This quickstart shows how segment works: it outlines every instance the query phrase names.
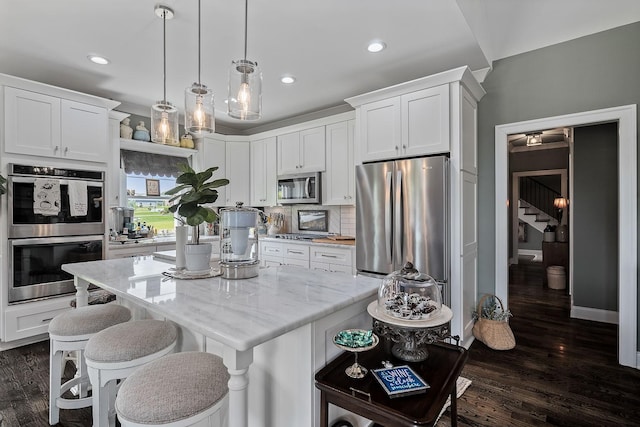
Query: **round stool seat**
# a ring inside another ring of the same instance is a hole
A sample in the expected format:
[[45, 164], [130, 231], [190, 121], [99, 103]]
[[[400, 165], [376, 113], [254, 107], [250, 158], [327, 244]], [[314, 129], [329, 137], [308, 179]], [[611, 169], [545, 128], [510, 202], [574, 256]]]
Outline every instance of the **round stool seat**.
[[122, 384], [116, 399], [116, 408], [119, 418], [135, 423], [155, 425], [167, 424], [193, 417], [209, 409], [226, 396], [228, 389], [229, 374], [220, 357], [209, 353], [199, 352], [185, 352], [168, 355], [147, 364], [136, 371]]
[[115, 304], [103, 304], [105, 305], [81, 307], [67, 311], [54, 317], [49, 324], [48, 330], [50, 335], [58, 337], [87, 337], [109, 327], [120, 323], [127, 322], [131, 319], [131, 311], [125, 307]]
[[105, 329], [92, 337], [85, 348], [85, 356], [88, 361], [113, 363], [135, 360], [160, 351], [175, 343], [177, 336], [177, 329], [173, 323], [160, 320], [140, 320], [132, 322], [121, 323]]

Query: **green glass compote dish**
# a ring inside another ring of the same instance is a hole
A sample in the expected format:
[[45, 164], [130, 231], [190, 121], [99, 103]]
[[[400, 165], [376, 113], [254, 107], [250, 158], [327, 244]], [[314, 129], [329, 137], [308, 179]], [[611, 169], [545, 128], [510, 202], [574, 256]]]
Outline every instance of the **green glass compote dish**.
[[366, 368], [358, 363], [358, 353], [372, 349], [379, 343], [379, 338], [371, 330], [355, 329], [347, 329], [339, 332], [334, 336], [333, 341], [336, 346], [343, 350], [354, 353], [355, 360], [354, 364], [348, 367], [345, 372], [350, 378], [364, 378], [368, 371]]

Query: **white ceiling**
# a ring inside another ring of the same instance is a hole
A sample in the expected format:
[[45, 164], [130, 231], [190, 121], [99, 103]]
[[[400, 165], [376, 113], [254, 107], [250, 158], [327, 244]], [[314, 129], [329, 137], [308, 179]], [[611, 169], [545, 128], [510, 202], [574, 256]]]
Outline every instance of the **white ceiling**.
[[[345, 108], [344, 98], [464, 65], [476, 71], [488, 68], [494, 60], [630, 23], [640, 21], [640, 0], [424, 0], [327, 0], [314, 2], [295, 0], [249, 0], [248, 59], [257, 61], [263, 70], [263, 118], [254, 122], [243, 122], [226, 117], [227, 75], [231, 60], [243, 57], [244, 0], [202, 0], [202, 82], [212, 88], [216, 96], [216, 119], [219, 131], [252, 133], [286, 119], [335, 107]], [[153, 12], [158, 0], [110, 0], [101, 2], [84, 0], [0, 0], [0, 72], [121, 101], [119, 110], [148, 117], [151, 104], [163, 97], [162, 54], [162, 21]], [[197, 79], [197, 0], [164, 0], [163, 4], [175, 9], [175, 18], [167, 22], [167, 99], [183, 109], [183, 90]], [[373, 39], [383, 39], [389, 48], [377, 54], [368, 53], [365, 46]], [[112, 60], [108, 66], [98, 66], [85, 59], [89, 53], [98, 53]], [[281, 74], [294, 74], [298, 82], [288, 87], [280, 83]]]

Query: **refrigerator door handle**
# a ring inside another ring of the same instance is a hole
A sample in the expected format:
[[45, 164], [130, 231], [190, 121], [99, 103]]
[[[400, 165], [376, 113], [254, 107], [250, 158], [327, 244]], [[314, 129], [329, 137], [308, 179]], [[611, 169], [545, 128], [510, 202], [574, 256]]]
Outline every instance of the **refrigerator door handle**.
[[391, 246], [392, 248], [392, 214], [391, 206], [392, 177], [392, 172], [386, 172], [385, 193], [385, 246], [387, 261], [388, 264], [392, 264], [393, 260], [392, 259]]
[[394, 217], [394, 246], [393, 244], [394, 252], [394, 264], [398, 269], [402, 268], [404, 262], [403, 258], [404, 254], [402, 253], [403, 243], [402, 234], [404, 227], [403, 228], [402, 195], [403, 188], [402, 177], [402, 171], [398, 170], [396, 173], [396, 178], [394, 192], [394, 204], [395, 208]]

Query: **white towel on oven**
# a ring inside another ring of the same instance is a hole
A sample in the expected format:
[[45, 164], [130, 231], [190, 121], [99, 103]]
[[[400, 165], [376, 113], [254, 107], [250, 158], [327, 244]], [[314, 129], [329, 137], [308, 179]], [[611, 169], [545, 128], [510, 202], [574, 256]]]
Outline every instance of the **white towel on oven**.
[[34, 183], [33, 208], [34, 214], [38, 214], [46, 216], [57, 216], [60, 211], [60, 186], [58, 180], [42, 178], [35, 178]]
[[68, 191], [70, 211], [70, 216], [87, 216], [88, 204], [87, 181], [68, 180]]

